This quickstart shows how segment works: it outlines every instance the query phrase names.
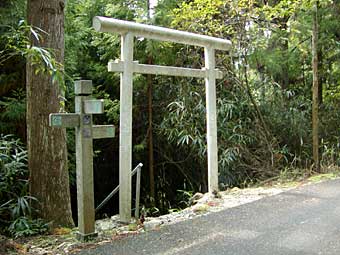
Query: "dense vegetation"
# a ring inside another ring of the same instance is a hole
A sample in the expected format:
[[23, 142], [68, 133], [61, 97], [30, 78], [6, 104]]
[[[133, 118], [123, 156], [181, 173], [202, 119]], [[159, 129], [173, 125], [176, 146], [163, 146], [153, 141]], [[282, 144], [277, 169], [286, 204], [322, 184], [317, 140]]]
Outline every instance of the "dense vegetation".
[[[247, 185], [279, 177], [282, 173], [309, 174], [313, 168], [311, 118], [312, 112], [312, 54], [311, 45], [313, 1], [301, 0], [262, 1], [182, 0], [160, 0], [151, 16], [148, 1], [98, 0], [68, 0], [65, 12], [65, 89], [67, 111], [73, 112], [73, 80], [81, 78], [94, 80], [96, 98], [105, 98], [106, 115], [94, 119], [98, 123], [119, 125], [119, 74], [107, 72], [107, 62], [120, 56], [120, 40], [118, 36], [95, 32], [91, 27], [92, 17], [98, 15], [174, 28], [229, 39], [233, 44], [233, 48], [229, 53], [217, 52], [217, 66], [227, 72], [224, 78], [217, 83], [218, 129], [220, 183], [222, 188]], [[207, 191], [206, 174], [205, 99], [204, 81], [197, 79], [134, 75], [133, 138], [133, 165], [143, 162], [143, 203], [148, 208], [154, 206], [154, 211], [167, 212], [169, 208], [179, 207], [185, 191]], [[53, 52], [29, 48], [29, 37], [44, 32], [25, 24], [25, 1], [4, 1], [0, 6], [1, 23], [0, 32], [0, 133], [13, 134], [25, 144], [25, 59], [33, 57], [45, 72], [51, 63], [58, 70], [58, 64], [53, 62]], [[319, 3], [319, 101], [321, 170], [339, 166], [339, 128], [340, 44], [340, 1], [328, 0]], [[136, 40], [135, 59], [142, 63], [200, 68], [204, 65], [202, 48], [146, 40]], [[118, 183], [118, 135], [112, 140], [96, 141], [95, 176], [96, 203], [100, 202]], [[13, 179], [25, 177], [24, 161], [20, 161], [11, 172], [2, 167], [0, 177], [1, 185], [9, 185], [8, 174], [16, 175]], [[70, 176], [73, 199], [75, 195], [74, 160], [74, 138], [71, 130], [68, 134]], [[151, 197], [153, 177], [149, 176], [149, 160], [150, 137], [152, 137], [155, 198]], [[12, 196], [1, 196], [0, 213], [14, 201]], [[2, 166], [9, 160], [18, 160], [11, 148], [1, 158]], [[116, 208], [108, 206], [102, 213], [113, 214]], [[20, 187], [14, 192], [17, 196], [25, 191], [25, 184]], [[0, 186], [0, 192], [7, 192], [5, 186]], [[27, 216], [24, 211], [15, 218]], [[3, 143], [8, 143], [8, 138], [1, 137]], [[152, 107], [152, 118], [150, 118], [150, 103]], [[6, 218], [11, 218], [6, 210]]]

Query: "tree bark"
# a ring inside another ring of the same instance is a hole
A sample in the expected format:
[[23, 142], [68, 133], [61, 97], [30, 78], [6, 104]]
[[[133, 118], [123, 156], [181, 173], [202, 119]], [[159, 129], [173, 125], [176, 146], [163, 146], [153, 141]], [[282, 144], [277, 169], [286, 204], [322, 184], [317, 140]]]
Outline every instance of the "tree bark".
[[319, 134], [318, 136], [319, 128], [319, 118], [318, 114], [319, 108], [319, 90], [318, 67], [318, 1], [315, 1], [313, 15], [312, 43], [312, 48], [313, 58], [312, 62], [313, 70], [313, 76], [312, 99], [312, 129], [313, 147], [313, 151], [314, 171], [320, 172], [319, 148]]
[[[319, 108], [323, 103], [323, 86], [325, 79], [323, 65], [323, 53], [321, 46], [322, 48], [321, 44], [318, 48], [318, 54], [317, 52], [318, 60], [318, 102]], [[318, 22], [320, 25], [320, 18], [318, 18]]]
[[[280, 71], [278, 73], [275, 78], [277, 81], [281, 86], [282, 90], [287, 90], [289, 86], [290, 81], [289, 78], [289, 44], [288, 39], [284, 39], [289, 36], [288, 35], [288, 22], [290, 18], [291, 17], [287, 14], [286, 14], [281, 17], [278, 17], [272, 20], [278, 27], [280, 30], [280, 39], [276, 42], [275, 43], [275, 47], [277, 47], [280, 49], [281, 65]], [[269, 1], [266, 3], [270, 5], [270, 6], [274, 7], [279, 4], [281, 0], [275, 0], [273, 1]]]
[[[152, 76], [149, 74], [147, 77], [148, 93], [147, 91], [148, 97], [148, 148], [149, 168], [149, 172], [150, 192], [150, 197], [154, 199], [155, 199], [155, 180], [154, 175], [155, 177], [154, 170], [154, 163], [153, 134], [153, 85]], [[152, 59], [149, 55], [148, 60], [148, 64], [152, 64], [153, 63]]]
[[[36, 67], [28, 61], [27, 66], [26, 80], [27, 84], [27, 123], [28, 165], [30, 174], [29, 178], [30, 184], [30, 194], [39, 200], [38, 208], [40, 217], [47, 221], [52, 223], [51, 227], [64, 226], [73, 226], [70, 200], [69, 181], [67, 165], [66, 133], [65, 129], [53, 128], [49, 127], [48, 119], [49, 113], [58, 112], [61, 106], [59, 99], [61, 93], [60, 84], [53, 83], [50, 75], [43, 73], [35, 74]], [[39, 42], [33, 40], [32, 44], [41, 47], [47, 47], [54, 50], [55, 56], [58, 62], [63, 63], [64, 55], [64, 10], [65, 0], [52, 0], [48, 1], [40, 0], [28, 0], [27, 5], [28, 20], [29, 24], [38, 27], [47, 33], [41, 33], [44, 39]]]
[[[155, 204], [155, 183], [154, 162], [154, 158], [153, 127], [153, 84], [152, 77], [149, 73], [147, 76], [147, 80], [148, 112], [148, 148], [149, 170], [149, 175], [150, 193], [150, 197], [152, 198], [151, 202], [154, 206]], [[151, 18], [151, 4], [149, 0], [147, 2], [147, 11], [148, 19], [150, 22]], [[153, 65], [153, 59], [150, 53], [149, 54], [147, 60], [149, 65]]]
[[[286, 40], [282, 43], [281, 47], [283, 58], [283, 60], [281, 72], [282, 85], [281, 86], [283, 90], [287, 90], [289, 86], [289, 47], [288, 40]], [[285, 23], [283, 27], [284, 27], [284, 31], [287, 31], [287, 23]], [[288, 21], [288, 18], [287, 19]]]

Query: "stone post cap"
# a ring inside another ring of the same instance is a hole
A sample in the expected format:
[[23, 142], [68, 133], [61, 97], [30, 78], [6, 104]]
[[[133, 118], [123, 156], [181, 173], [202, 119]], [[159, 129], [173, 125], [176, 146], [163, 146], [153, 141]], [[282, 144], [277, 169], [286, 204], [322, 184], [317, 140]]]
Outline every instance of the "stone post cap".
[[92, 80], [77, 80], [79, 81], [75, 81], [74, 85], [74, 89], [75, 95], [91, 95], [92, 93]]

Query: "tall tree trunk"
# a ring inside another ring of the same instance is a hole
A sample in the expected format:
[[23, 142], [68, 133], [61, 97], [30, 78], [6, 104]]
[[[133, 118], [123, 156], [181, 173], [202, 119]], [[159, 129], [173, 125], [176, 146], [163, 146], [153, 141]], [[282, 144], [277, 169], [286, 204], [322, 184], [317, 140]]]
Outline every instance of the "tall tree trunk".
[[287, 90], [289, 86], [289, 52], [288, 33], [288, 23], [290, 16], [286, 15], [283, 16], [283, 17], [275, 19], [274, 21], [278, 26], [280, 30], [280, 38], [277, 43], [279, 44], [277, 46], [280, 50], [281, 65], [280, 71], [278, 74], [278, 79], [279, 83], [281, 86], [282, 90]]
[[[289, 47], [288, 40], [285, 40], [281, 45], [283, 60], [281, 72], [281, 78], [282, 82], [281, 86], [283, 90], [287, 90], [289, 86]], [[288, 33], [287, 30], [287, 26], [288, 18], [285, 18], [284, 21], [285, 23], [281, 26], [283, 27], [282, 29], [286, 32], [284, 33]]]
[[[148, 95], [148, 149], [149, 169], [149, 173], [150, 191], [150, 195], [154, 200], [155, 198], [155, 184], [154, 175], [155, 177], [154, 170], [154, 159], [153, 138], [153, 84], [152, 77], [149, 73], [149, 75], [147, 75]], [[148, 64], [152, 64], [153, 63], [152, 59], [149, 55], [148, 60]]]
[[[288, 89], [290, 81], [289, 78], [289, 44], [288, 39], [287, 39], [289, 35], [288, 28], [288, 22], [290, 18], [290, 16], [286, 14], [281, 17], [275, 18], [275, 19], [271, 21], [273, 22], [277, 25], [280, 30], [280, 38], [277, 42], [275, 46], [279, 48], [281, 53], [281, 67], [279, 73], [278, 73], [276, 78], [278, 82], [281, 86], [282, 90], [284, 90]], [[282, 1], [280, 0], [276, 0], [272, 1], [268, 1], [268, 4], [272, 6], [273, 7], [277, 5]]]
[[[147, 76], [147, 80], [148, 108], [148, 148], [149, 170], [149, 175], [150, 193], [150, 197], [153, 198], [151, 202], [154, 204], [155, 200], [155, 192], [154, 165], [153, 132], [153, 84], [152, 77], [149, 73]], [[147, 12], [148, 18], [150, 21], [151, 17], [151, 5], [149, 0], [147, 2]], [[151, 55], [151, 53], [149, 53], [149, 55], [147, 59], [149, 65], [153, 65], [153, 59]]]
[[313, 155], [314, 167], [315, 171], [320, 172], [319, 147], [319, 136], [318, 134], [319, 130], [319, 118], [318, 114], [319, 106], [319, 91], [318, 68], [318, 1], [315, 1], [314, 5], [313, 18], [312, 46], [313, 60], [312, 64], [313, 68], [313, 72], [312, 105], [312, 126], [313, 148]]
[[[325, 80], [323, 64], [323, 53], [320, 45], [318, 48], [318, 54], [317, 52], [318, 60], [318, 100], [319, 108], [323, 103], [323, 85]], [[320, 19], [319, 17], [318, 23], [320, 24]]]
[[[27, 83], [27, 120], [28, 164], [30, 175], [30, 193], [39, 200], [39, 213], [42, 218], [52, 223], [52, 227], [61, 226], [73, 226], [71, 210], [69, 186], [69, 181], [67, 165], [66, 133], [64, 129], [54, 128], [49, 127], [48, 120], [49, 113], [58, 112], [60, 108], [59, 98], [61, 93], [60, 85], [52, 82], [51, 76], [47, 74], [35, 74], [36, 67], [28, 61], [26, 77]], [[43, 38], [40, 42], [32, 41], [33, 45], [54, 49], [56, 60], [63, 64], [64, 54], [64, 10], [65, 0], [28, 0], [27, 6], [28, 18], [29, 24], [38, 27], [47, 33], [42, 34]]]

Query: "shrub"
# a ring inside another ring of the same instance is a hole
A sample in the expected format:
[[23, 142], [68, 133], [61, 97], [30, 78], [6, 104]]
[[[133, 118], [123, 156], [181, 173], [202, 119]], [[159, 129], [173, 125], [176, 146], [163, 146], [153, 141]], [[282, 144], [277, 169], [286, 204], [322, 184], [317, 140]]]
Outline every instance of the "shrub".
[[39, 234], [46, 232], [48, 229], [48, 224], [46, 224], [43, 220], [39, 219], [32, 219], [28, 217], [22, 216], [20, 216], [13, 221], [8, 228], [8, 233], [9, 231], [10, 235], [16, 238], [24, 236], [27, 236]]
[[27, 156], [27, 152], [19, 140], [10, 135], [1, 135], [0, 138], [0, 232], [16, 237], [17, 237], [41, 233], [47, 230], [47, 225], [39, 219], [32, 219], [32, 213], [34, 210], [31, 206], [31, 201], [37, 199], [28, 195], [28, 183]]

